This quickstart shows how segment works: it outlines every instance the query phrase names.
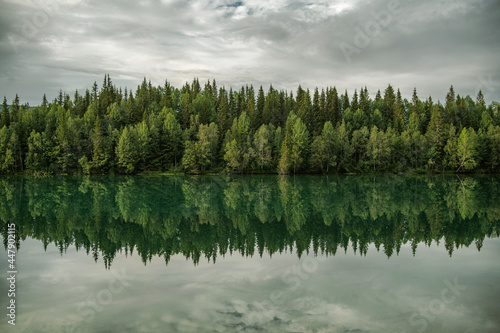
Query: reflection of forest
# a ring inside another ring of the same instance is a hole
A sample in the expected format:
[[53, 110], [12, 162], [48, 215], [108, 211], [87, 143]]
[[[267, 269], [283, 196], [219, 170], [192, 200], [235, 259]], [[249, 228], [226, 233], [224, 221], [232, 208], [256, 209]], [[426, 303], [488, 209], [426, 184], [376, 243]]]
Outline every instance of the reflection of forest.
[[474, 243], [480, 251], [484, 237], [497, 237], [499, 233], [500, 207], [500, 178], [488, 176], [474, 177], [373, 176], [337, 177], [301, 176], [296, 177], [260, 176], [218, 177], [69, 177], [31, 178], [17, 177], [0, 179], [0, 218], [3, 222], [2, 235], [6, 245], [7, 223], [15, 222], [21, 239], [30, 237], [44, 241], [45, 245], [55, 243], [62, 252], [72, 244], [94, 254], [96, 261], [100, 254], [108, 267], [119, 250], [130, 254], [135, 249], [146, 263], [154, 255], [163, 256], [168, 264], [170, 256], [181, 253], [196, 263], [203, 257], [215, 261], [217, 256], [235, 251], [249, 255], [295, 250], [299, 256], [308, 251], [334, 255], [340, 247], [346, 251], [350, 245], [357, 252], [365, 255], [371, 242], [389, 257], [398, 252], [402, 244], [410, 243], [415, 253], [418, 243], [444, 242], [450, 256], [455, 248]]

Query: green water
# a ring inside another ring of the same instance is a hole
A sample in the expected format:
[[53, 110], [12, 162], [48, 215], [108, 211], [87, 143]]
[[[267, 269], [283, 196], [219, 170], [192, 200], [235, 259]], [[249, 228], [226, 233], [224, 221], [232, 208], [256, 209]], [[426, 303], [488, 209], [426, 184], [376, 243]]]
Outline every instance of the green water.
[[[8, 224], [16, 223], [17, 313], [15, 328], [7, 324], [6, 310], [0, 328], [2, 332], [410, 332], [496, 332], [500, 330], [499, 310], [500, 292], [500, 177], [415, 176], [297, 177], [259, 176], [215, 177], [56, 177], [40, 178], [22, 177], [0, 178], [0, 215], [3, 244], [7, 245]], [[0, 249], [0, 270], [5, 277], [8, 267], [6, 248]], [[8, 282], [0, 281], [1, 307], [6, 309]]]

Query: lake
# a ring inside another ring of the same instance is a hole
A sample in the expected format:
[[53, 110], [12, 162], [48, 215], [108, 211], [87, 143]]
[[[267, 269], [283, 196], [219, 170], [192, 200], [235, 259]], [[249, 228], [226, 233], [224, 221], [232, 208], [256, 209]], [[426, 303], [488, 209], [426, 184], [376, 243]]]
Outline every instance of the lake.
[[2, 318], [0, 332], [413, 332], [500, 332], [500, 239], [500, 176], [448, 176], [251, 176], [47, 177], [0, 177], [0, 215], [3, 246], [0, 251], [0, 271], [7, 278], [9, 225], [15, 223], [16, 327], [8, 325], [9, 281], [3, 277], [0, 283]]

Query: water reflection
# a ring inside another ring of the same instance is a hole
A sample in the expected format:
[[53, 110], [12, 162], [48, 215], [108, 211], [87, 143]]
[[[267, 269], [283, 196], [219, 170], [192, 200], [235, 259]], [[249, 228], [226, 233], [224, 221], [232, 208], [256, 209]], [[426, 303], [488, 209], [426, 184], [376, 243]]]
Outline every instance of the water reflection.
[[402, 244], [411, 244], [414, 255], [419, 244], [443, 243], [450, 256], [457, 247], [474, 245], [480, 251], [485, 237], [498, 237], [500, 214], [500, 178], [491, 176], [471, 177], [376, 176], [350, 177], [333, 177], [303, 176], [296, 177], [260, 176], [230, 177], [213, 176], [209, 177], [58, 177], [40, 178], [16, 177], [0, 179], [0, 218], [3, 222], [1, 232], [6, 243], [7, 223], [16, 222], [19, 239], [30, 237], [42, 240], [45, 246], [54, 242], [62, 253], [72, 244], [92, 255], [96, 260], [101, 256], [108, 269], [118, 252], [131, 253], [135, 250], [146, 264], [153, 256], [163, 256], [167, 264], [173, 255], [182, 254], [197, 264], [202, 257], [215, 262], [217, 258], [236, 251], [247, 256], [281, 253], [285, 251], [295, 251], [299, 257], [310, 251], [334, 256], [338, 250], [347, 251], [350, 246], [355, 252], [365, 256], [371, 243], [389, 257], [399, 253]]

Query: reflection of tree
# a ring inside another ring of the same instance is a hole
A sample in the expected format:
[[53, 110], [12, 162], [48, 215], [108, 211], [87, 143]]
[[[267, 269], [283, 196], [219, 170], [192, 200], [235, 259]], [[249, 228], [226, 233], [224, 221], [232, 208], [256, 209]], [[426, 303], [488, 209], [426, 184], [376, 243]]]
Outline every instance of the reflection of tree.
[[20, 239], [27, 237], [39, 239], [46, 245], [54, 243], [62, 253], [71, 245], [92, 255], [96, 261], [101, 257], [108, 268], [119, 251], [129, 255], [136, 251], [145, 263], [155, 256], [163, 256], [168, 264], [172, 255], [181, 254], [197, 263], [203, 257], [214, 262], [218, 256], [237, 252], [246, 255], [295, 251], [299, 256], [310, 251], [334, 256], [340, 248], [346, 251], [350, 246], [357, 253], [365, 256], [371, 243], [389, 257], [398, 254], [403, 244], [410, 243], [415, 255], [419, 243], [427, 245], [442, 242], [450, 256], [457, 247], [475, 245], [479, 251], [486, 237], [498, 237], [500, 214], [500, 183], [497, 177], [412, 177], [337, 176], [333, 177], [301, 176], [289, 177], [268, 176], [219, 177], [50, 177], [44, 178], [10, 177], [0, 179], [0, 221], [5, 224], [0, 230], [5, 242], [8, 223], [16, 223]]
[[278, 181], [280, 190], [281, 203], [284, 210], [285, 221], [288, 231], [292, 234], [301, 229], [306, 222], [309, 212], [308, 207], [309, 201], [302, 197], [304, 190], [299, 181], [294, 177], [281, 176]]

